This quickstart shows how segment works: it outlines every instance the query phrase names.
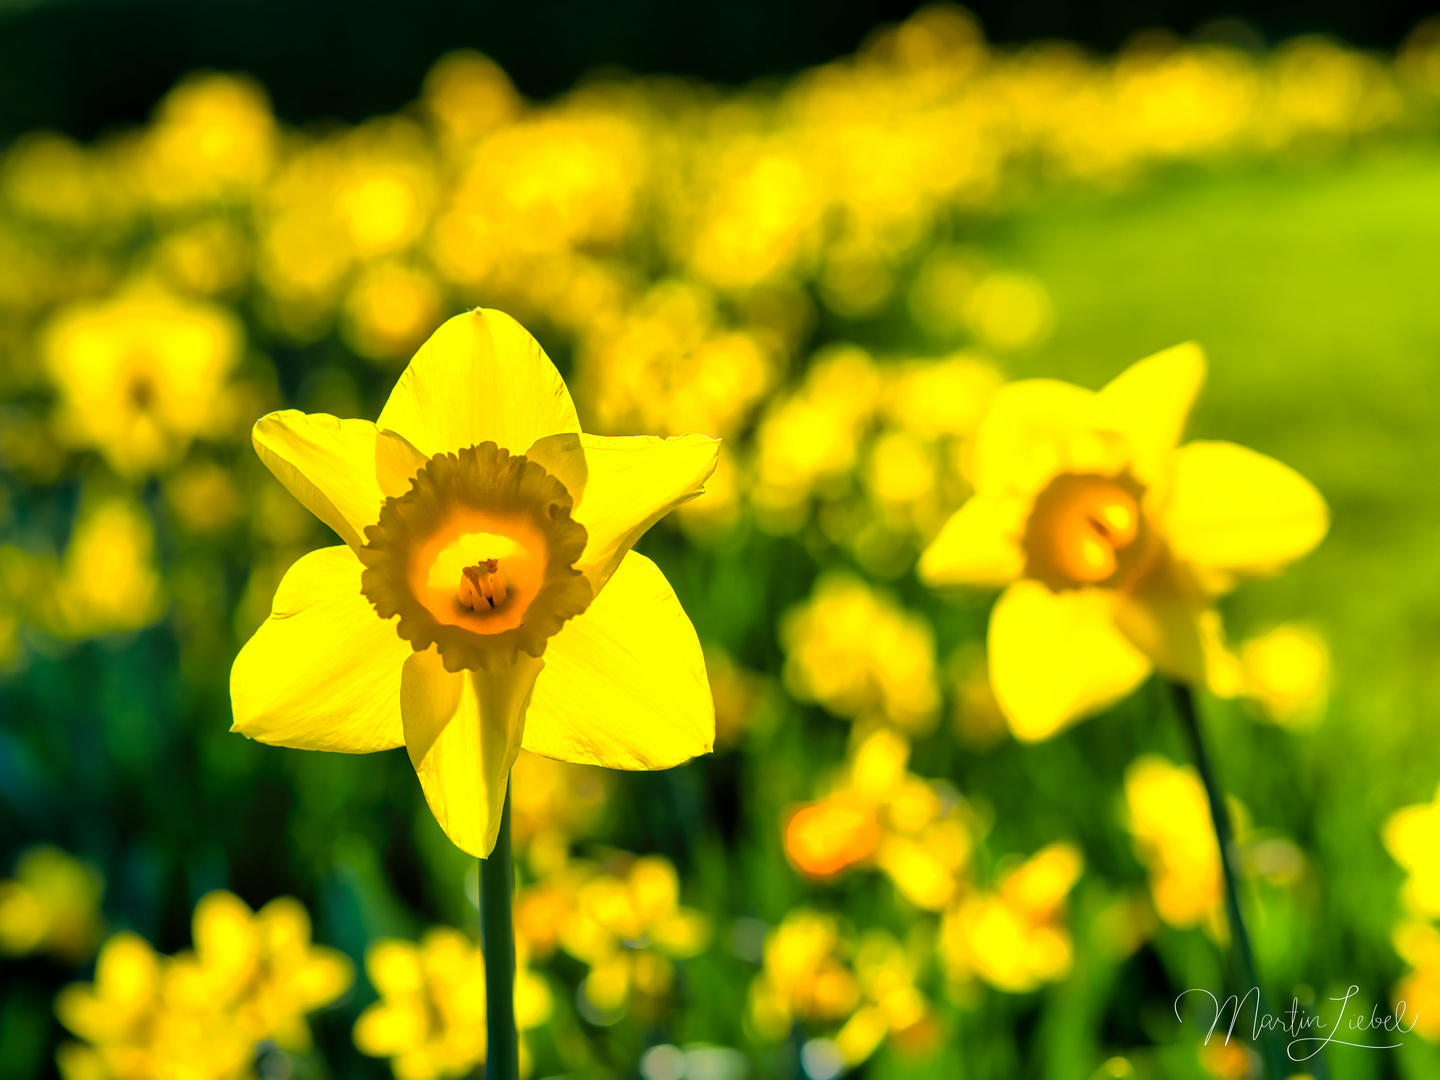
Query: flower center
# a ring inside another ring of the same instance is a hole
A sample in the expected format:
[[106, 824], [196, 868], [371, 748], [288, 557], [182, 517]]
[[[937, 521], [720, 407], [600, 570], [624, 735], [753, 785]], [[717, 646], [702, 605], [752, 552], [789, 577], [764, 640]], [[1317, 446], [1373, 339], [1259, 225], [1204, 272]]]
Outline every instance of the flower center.
[[520, 649], [535, 657], [543, 654], [546, 640], [569, 618], [585, 609], [592, 597], [588, 582], [574, 566], [586, 542], [585, 530], [570, 518], [571, 499], [564, 485], [539, 465], [488, 443], [431, 459], [416, 475], [410, 492], [385, 502], [377, 524], [366, 529], [367, 543], [359, 552], [367, 567], [361, 587], [383, 619], [399, 615], [398, 633], [418, 650], [437, 645], [450, 671], [463, 668], [493, 670], [512, 662]]
[[1127, 476], [1113, 477], [1067, 474], [1057, 477], [1038, 495], [1026, 528], [1024, 546], [1027, 557], [1026, 574], [1055, 588], [1078, 587], [1116, 581], [1135, 563], [1144, 545], [1137, 543], [1143, 529], [1140, 508], [1141, 489]]

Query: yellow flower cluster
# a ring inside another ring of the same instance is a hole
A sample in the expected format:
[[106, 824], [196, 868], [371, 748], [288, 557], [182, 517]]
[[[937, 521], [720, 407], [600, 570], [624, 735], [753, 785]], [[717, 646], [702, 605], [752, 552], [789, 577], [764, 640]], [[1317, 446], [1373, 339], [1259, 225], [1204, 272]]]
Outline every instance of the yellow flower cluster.
[[1058, 981], [1070, 973], [1073, 961], [1073, 942], [1064, 921], [1064, 907], [1067, 896], [1084, 871], [1084, 857], [1074, 845], [1060, 841], [1047, 846], [1021, 864], [1001, 874], [993, 890], [975, 891], [949, 910], [942, 921], [939, 950], [952, 986], [958, 989], [973, 976], [1011, 993], [1027, 992], [1046, 982]]
[[1066, 897], [1083, 871], [1084, 859], [1071, 843], [1052, 843], [1023, 863], [1001, 872], [992, 889], [977, 886], [973, 856], [980, 832], [957, 794], [948, 785], [927, 781], [907, 771], [910, 744], [894, 730], [881, 728], [858, 745], [849, 767], [829, 794], [790, 813], [784, 828], [785, 852], [799, 869], [813, 877], [828, 878], [854, 866], [873, 865], [890, 877], [899, 892], [919, 910], [942, 913], [938, 955], [957, 993], [975, 977], [1008, 992], [1023, 992], [1064, 977], [1070, 971], [1073, 948], [1063, 917]]
[[[419, 943], [387, 938], [370, 945], [365, 962], [367, 976], [381, 997], [358, 1017], [354, 1031], [355, 1045], [366, 1055], [389, 1058], [397, 1080], [432, 1080], [467, 1075], [486, 1059], [486, 1006], [484, 960], [480, 947], [462, 932], [445, 926], [430, 929]], [[553, 1002], [547, 982], [528, 967], [528, 954], [524, 938], [517, 938], [514, 996], [516, 1025], [521, 1033], [542, 1025], [552, 1014]], [[533, 1064], [523, 1037], [520, 1042], [521, 1075], [528, 1075]]]
[[939, 704], [933, 632], [922, 616], [910, 613], [857, 577], [838, 572], [822, 577], [810, 599], [784, 615], [779, 632], [787, 654], [784, 672], [787, 687], [799, 700], [817, 702], [833, 713], [865, 724], [886, 723], [912, 734], [924, 734], [934, 726]]
[[905, 898], [922, 910], [941, 911], [964, 889], [974, 843], [974, 828], [957, 793], [947, 785], [925, 780], [907, 771], [910, 744], [895, 731], [883, 728], [868, 736], [858, 747], [835, 787], [825, 798], [793, 811], [785, 826], [785, 849], [794, 865], [814, 877], [830, 877], [854, 865], [871, 863], [888, 875]]
[[517, 901], [517, 928], [537, 956], [548, 956], [557, 946], [590, 968], [581, 988], [583, 1001], [595, 1018], [616, 1018], [625, 1011], [637, 994], [647, 1010], [670, 989], [674, 976], [674, 960], [698, 955], [709, 944], [710, 922], [702, 913], [679, 904], [679, 879], [673, 865], [661, 856], [621, 857], [617, 865], [605, 868], [578, 860], [553, 869], [547, 877], [519, 894]]
[[1440, 791], [1434, 801], [1403, 807], [1392, 814], [1385, 823], [1382, 835], [1387, 850], [1408, 874], [1400, 895], [1404, 913], [1393, 931], [1394, 948], [1411, 969], [1394, 989], [1394, 1000], [1406, 1002], [1408, 1016], [1415, 1018], [1415, 1031], [1431, 1041], [1440, 1041], [1440, 933], [1434, 922], [1440, 918]]
[[765, 1041], [781, 1041], [797, 1022], [833, 1030], [835, 1045], [846, 1065], [855, 1066], [869, 1058], [889, 1033], [904, 1034], [930, 1019], [930, 1004], [914, 984], [925, 959], [923, 941], [917, 937], [909, 948], [881, 929], [864, 932], [856, 944], [846, 935], [836, 917], [802, 908], [793, 911], [765, 939], [762, 970], [750, 985], [748, 1018], [756, 1036]]
[[257, 913], [230, 892], [210, 892], [197, 904], [193, 919], [194, 950], [163, 958], [140, 936], [126, 932], [111, 937], [99, 951], [94, 982], [63, 988], [54, 1005], [61, 1022], [85, 1043], [65, 1043], [57, 1058], [65, 1080], [134, 1080], [178, 1076], [217, 1080], [250, 1077], [257, 1043], [268, 1038], [285, 1050], [306, 1051], [312, 1042], [305, 1015], [337, 1000], [348, 990], [354, 977], [350, 962], [335, 950], [312, 944], [310, 920], [303, 907], [291, 897], [273, 900]]
[[[831, 346], [814, 354], [802, 384], [770, 401], [756, 426], [748, 496], [760, 524], [770, 532], [790, 533], [807, 521], [812, 504], [818, 508], [818, 523], [829, 539], [852, 550], [868, 569], [890, 576], [906, 568], [918, 545], [934, 537], [945, 520], [971, 491], [963, 470], [970, 439], [1001, 382], [994, 365], [976, 354], [960, 353], [938, 359], [893, 359], [881, 364], [855, 345]], [[706, 510], [704, 500], [691, 514]]]
[[41, 846], [26, 851], [17, 862], [14, 879], [0, 882], [0, 954], [16, 956], [45, 952], [61, 962], [78, 963], [92, 956], [101, 936], [100, 902], [104, 888], [103, 877], [93, 868], [55, 847]]

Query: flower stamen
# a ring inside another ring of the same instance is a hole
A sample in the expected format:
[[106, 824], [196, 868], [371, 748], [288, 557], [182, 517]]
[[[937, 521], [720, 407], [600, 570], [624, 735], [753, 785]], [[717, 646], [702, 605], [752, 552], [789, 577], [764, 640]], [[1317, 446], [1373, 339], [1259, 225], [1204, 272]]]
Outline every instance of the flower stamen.
[[461, 605], [471, 610], [481, 610], [483, 604], [492, 610], [505, 602], [508, 594], [506, 578], [499, 568], [499, 559], [480, 560], [476, 565], [464, 568], [458, 593], [458, 599]]
[[1080, 475], [1061, 475], [1040, 495], [1027, 528], [1026, 542], [1031, 574], [1057, 588], [1099, 584], [1114, 579], [1135, 548], [1140, 529], [1139, 492], [1128, 479]]

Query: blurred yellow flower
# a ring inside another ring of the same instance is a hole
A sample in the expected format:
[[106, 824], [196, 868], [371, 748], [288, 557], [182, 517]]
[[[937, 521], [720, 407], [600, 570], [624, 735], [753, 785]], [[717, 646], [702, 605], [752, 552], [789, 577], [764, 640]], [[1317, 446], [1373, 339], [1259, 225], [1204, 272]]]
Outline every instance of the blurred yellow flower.
[[801, 871], [816, 877], [830, 877], [856, 865], [871, 862], [889, 877], [903, 896], [921, 910], [939, 911], [964, 889], [974, 842], [972, 825], [957, 794], [946, 785], [924, 780], [906, 770], [910, 749], [908, 741], [894, 729], [881, 728], [860, 741], [842, 778], [823, 799], [792, 811], [783, 829], [786, 854]]
[[871, 930], [862, 935], [854, 956], [853, 965], [861, 992], [861, 1005], [836, 1034], [835, 1042], [848, 1066], [855, 1067], [872, 1055], [887, 1035], [912, 1030], [930, 1016], [929, 1003], [916, 986], [922, 958], [915, 949], [907, 949], [887, 931]]
[[[483, 954], [479, 946], [458, 930], [435, 926], [418, 943], [388, 938], [371, 944], [365, 958], [366, 973], [381, 997], [360, 1015], [354, 1029], [355, 1045], [366, 1055], [389, 1058], [397, 1080], [437, 1080], [442, 1077], [458, 1077], [473, 1071], [486, 1057], [486, 1004]], [[524, 939], [517, 939], [514, 996], [516, 1026], [521, 1033], [542, 1025], [552, 1014], [553, 1002], [547, 983], [530, 969]], [[520, 1043], [521, 1076], [530, 1074], [531, 1056], [522, 1035]]]
[[1206, 792], [1193, 766], [1177, 766], [1156, 755], [1138, 758], [1126, 771], [1125, 784], [1128, 823], [1139, 857], [1149, 871], [1151, 893], [1157, 913], [1165, 922], [1177, 927], [1191, 927], [1203, 922], [1213, 934], [1220, 934], [1224, 925], [1223, 900], [1223, 872]]
[[164, 611], [161, 578], [155, 564], [153, 525], [144, 509], [125, 497], [97, 499], [83, 506], [62, 559], [51, 599], [49, 628], [65, 637], [83, 637], [138, 629], [156, 620]]
[[834, 1041], [845, 1064], [854, 1067], [870, 1057], [889, 1033], [910, 1030], [930, 1016], [929, 1004], [915, 985], [926, 950], [906, 948], [885, 930], [869, 930], [862, 935], [857, 947], [843, 934], [836, 917], [801, 908], [791, 912], [765, 939], [763, 969], [750, 984], [749, 1019], [757, 1036], [766, 1042], [784, 1039], [796, 1022], [834, 1029]]
[[653, 286], [632, 312], [608, 333], [590, 335], [581, 357], [581, 383], [603, 429], [616, 431], [655, 430], [670, 432], [701, 430], [727, 437], [734, 433], [768, 391], [776, 374], [773, 360], [752, 335], [720, 326], [714, 298], [697, 285], [669, 280]]
[[1309, 482], [1276, 460], [1231, 443], [1199, 441], [1176, 447], [1204, 371], [1204, 357], [1195, 345], [1181, 345], [1137, 363], [1097, 393], [1052, 380], [1025, 380], [1002, 388], [976, 436], [972, 472], [976, 494], [954, 515], [921, 560], [920, 573], [931, 585], [1004, 585], [989, 626], [990, 671], [997, 698], [1017, 738], [1039, 740], [1125, 696], [1155, 668], [1171, 677], [1228, 694], [1240, 688], [1234, 661], [1225, 650], [1212, 598], [1231, 589], [1240, 577], [1274, 572], [1314, 548], [1329, 527], [1325, 502]]
[[362, 357], [381, 362], [407, 357], [432, 332], [441, 320], [441, 293], [432, 275], [415, 267], [383, 260], [367, 267], [352, 285], [345, 303], [344, 333], [347, 344]]
[[785, 683], [798, 700], [817, 702], [834, 714], [848, 718], [886, 721], [910, 733], [922, 734], [933, 728], [939, 706], [933, 634], [922, 616], [908, 612], [861, 580], [843, 572], [833, 572], [820, 579], [811, 598], [782, 616], [780, 635], [786, 651]]
[[750, 986], [749, 1017], [759, 1038], [776, 1042], [786, 1037], [795, 1021], [829, 1023], [847, 1018], [861, 1002], [860, 986], [846, 959], [847, 950], [836, 917], [800, 908], [788, 914], [779, 927], [771, 931], [765, 940], [763, 969]]
[[258, 454], [276, 476], [347, 544], [310, 553], [290, 569], [276, 594], [272, 616], [242, 650], [231, 672], [234, 731], [279, 746], [364, 753], [405, 745], [436, 819], [457, 847], [483, 858], [496, 842], [510, 769], [521, 747], [561, 760], [629, 769], [667, 768], [712, 748], [714, 711], [694, 630], [658, 567], [629, 549], [651, 524], [699, 491], [715, 464], [719, 444], [705, 436], [610, 438], [582, 435], [565, 383], [533, 338], [507, 315], [478, 308], [443, 325], [405, 369], [377, 424], [288, 411], [261, 418], [253, 434]]
[[1285, 727], [1302, 730], [1312, 727], [1322, 716], [1328, 690], [1330, 667], [1329, 650], [1323, 637], [1308, 628], [1292, 625], [1282, 625], [1259, 637], [1246, 641], [1240, 649], [1244, 692], [1258, 703], [1269, 718]]
[[173, 206], [249, 195], [268, 175], [275, 151], [278, 135], [265, 90], [250, 78], [211, 72], [190, 75], [167, 94], [141, 144], [139, 178], [144, 193], [160, 205]]
[[196, 906], [193, 923], [195, 950], [162, 958], [141, 938], [128, 932], [113, 936], [100, 950], [94, 983], [65, 986], [54, 1005], [62, 1024], [88, 1043], [63, 1045], [57, 1057], [65, 1080], [125, 1080], [185, 1076], [209, 1080], [238, 1080], [251, 1074], [256, 1044], [268, 1038], [289, 1051], [305, 1051], [312, 1045], [304, 1015], [333, 1002], [348, 990], [354, 977], [349, 960], [334, 950], [311, 944], [309, 919], [301, 904], [290, 898], [278, 898], [256, 913], [230, 892], [210, 892]]
[[800, 808], [792, 813], [784, 827], [784, 844], [786, 853], [795, 865], [805, 873], [818, 877], [832, 876], [871, 857], [879, 846], [881, 833], [875, 807], [868, 802], [841, 794]]
[[1082, 854], [1073, 845], [1057, 841], [1002, 876], [993, 892], [974, 892], [947, 911], [942, 922], [939, 952], [952, 983], [960, 984], [973, 975], [1006, 992], [1021, 993], [1068, 976], [1073, 960], [1073, 943], [1063, 920], [1064, 901], [1085, 868]]
[[40, 344], [46, 367], [60, 394], [59, 432], [72, 445], [97, 448], [117, 473], [134, 478], [165, 467], [181, 457], [193, 438], [218, 434], [228, 421], [222, 392], [229, 373], [239, 359], [242, 337], [238, 319], [223, 309], [201, 302], [183, 301], [158, 292], [140, 290], [99, 302], [80, 302], [59, 312], [44, 329]]
[[1405, 907], [1416, 915], [1426, 918], [1440, 918], [1440, 791], [1434, 801], [1404, 807], [1391, 814], [1384, 824], [1382, 836], [1387, 850], [1408, 874], [1401, 894]]
[[41, 846], [27, 850], [17, 861], [14, 880], [0, 881], [0, 954], [15, 956], [44, 952], [63, 962], [77, 964], [93, 954], [101, 935], [100, 901], [105, 884], [97, 869], [52, 846]]
[[572, 878], [576, 883], [572, 907], [558, 926], [557, 941], [566, 952], [590, 966], [581, 988], [587, 1001], [600, 1015], [613, 1016], [624, 1009], [634, 992], [654, 1000], [669, 990], [674, 972], [672, 961], [697, 955], [709, 944], [710, 922], [701, 912], [679, 905], [679, 879], [673, 865], [661, 856], [638, 857], [626, 869]]
[[201, 1080], [241, 1080], [250, 1074], [254, 1056], [254, 1038], [232, 1014], [219, 1010], [190, 1011], [188, 1002], [171, 1004], [166, 994], [167, 962], [140, 936], [126, 932], [111, 937], [100, 950], [93, 984], [69, 984], [56, 998], [55, 1011], [63, 1026], [86, 1042], [65, 1042], [57, 1052], [57, 1063], [64, 1080], [144, 1080], [169, 1076], [191, 1076]]
[[1431, 922], [1406, 918], [1397, 924], [1393, 932], [1394, 948], [1411, 969], [1395, 987], [1392, 995], [1399, 1016], [1399, 1005], [1403, 1002], [1406, 1009], [1400, 1021], [1410, 1020], [1416, 1033], [1433, 1042], [1440, 1041], [1440, 932]]

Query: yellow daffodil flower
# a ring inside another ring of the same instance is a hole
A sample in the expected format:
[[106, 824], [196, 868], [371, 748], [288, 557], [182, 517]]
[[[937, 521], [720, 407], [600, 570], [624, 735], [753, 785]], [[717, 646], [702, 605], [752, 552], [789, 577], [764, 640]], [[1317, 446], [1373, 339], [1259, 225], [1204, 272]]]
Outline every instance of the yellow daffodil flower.
[[1017, 738], [1039, 740], [1127, 695], [1154, 669], [1179, 680], [1232, 693], [1240, 679], [1233, 658], [1224, 650], [1212, 601], [1245, 576], [1274, 572], [1318, 545], [1328, 527], [1328, 509], [1316, 489], [1295, 471], [1266, 456], [1228, 442], [1202, 441], [1176, 445], [1206, 369], [1200, 348], [1186, 343], [1138, 362], [1097, 393], [1055, 380], [1024, 380], [1003, 387], [977, 433], [971, 472], [976, 493], [949, 521], [920, 561], [920, 576], [933, 585], [1005, 586], [989, 622], [989, 671], [998, 701]]
[[446, 322], [410, 362], [376, 423], [288, 411], [262, 417], [253, 430], [257, 452], [280, 480], [346, 543], [302, 557], [281, 581], [270, 617], [236, 658], [231, 681], [236, 731], [272, 745], [356, 753], [406, 746], [436, 820], [458, 847], [483, 858], [496, 843], [508, 776], [521, 746], [549, 758], [626, 769], [664, 769], [712, 749], [713, 708], [696, 633], [658, 567], [629, 549], [656, 520], [697, 493], [717, 462], [718, 443], [704, 436], [606, 438], [582, 434], [566, 385], [533, 337], [505, 314], [479, 309]]

